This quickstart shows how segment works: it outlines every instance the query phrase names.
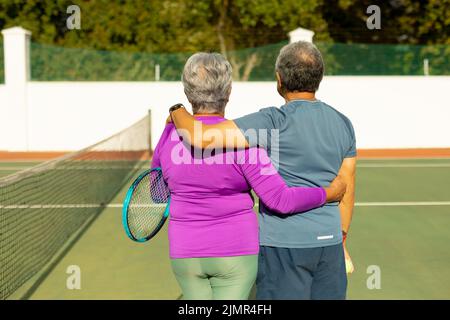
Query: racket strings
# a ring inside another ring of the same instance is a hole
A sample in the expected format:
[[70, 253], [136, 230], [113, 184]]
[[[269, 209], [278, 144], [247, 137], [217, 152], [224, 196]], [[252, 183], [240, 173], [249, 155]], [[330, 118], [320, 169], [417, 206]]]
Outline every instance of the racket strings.
[[133, 237], [139, 240], [149, 238], [160, 226], [164, 219], [164, 215], [167, 203], [169, 199], [169, 190], [163, 178], [161, 170], [153, 170], [142, 179], [136, 187], [130, 202], [128, 210], [128, 226]]

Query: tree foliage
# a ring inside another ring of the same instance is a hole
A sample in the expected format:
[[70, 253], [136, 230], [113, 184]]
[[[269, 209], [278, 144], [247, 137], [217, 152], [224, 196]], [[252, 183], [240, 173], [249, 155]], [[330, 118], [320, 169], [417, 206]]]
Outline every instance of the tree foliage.
[[[300, 26], [315, 31], [315, 41], [325, 43], [353, 43], [450, 44], [450, 0], [391, 0], [387, 1], [363, 0], [0, 0], [0, 29], [19, 25], [33, 32], [33, 41], [43, 45], [53, 45], [71, 48], [116, 51], [131, 53], [187, 53], [179, 58], [183, 60], [186, 54], [197, 51], [219, 51], [226, 55], [233, 65], [235, 79], [248, 80], [257, 68], [273, 67], [273, 57], [264, 57], [265, 52], [273, 56], [272, 50], [256, 52], [248, 48], [279, 44], [287, 40], [287, 33]], [[381, 7], [382, 30], [370, 30], [366, 27], [367, 7], [375, 3]], [[81, 10], [81, 30], [68, 30], [66, 26], [67, 6], [77, 4]], [[170, 57], [177, 60], [176, 56]]]
[[[396, 43], [405, 44], [450, 44], [450, 0], [427, 0], [423, 1], [411, 0], [392, 0], [386, 1], [364, 0], [328, 0], [322, 7], [323, 16], [328, 22], [330, 36], [336, 42], [373, 43], [392, 44]], [[381, 10], [381, 30], [370, 30], [364, 27], [367, 17], [366, 8], [371, 5], [378, 5]]]
[[[429, 0], [425, 1], [407, 0], [376, 1], [372, 0], [113, 0], [0, 0], [0, 28], [20, 25], [32, 31], [34, 40], [41, 43], [78, 47], [89, 47], [94, 49], [157, 52], [172, 52], [206, 50], [232, 50], [259, 46], [279, 42], [286, 39], [288, 32], [300, 26], [314, 30], [318, 41], [328, 40], [338, 42], [428, 44], [449, 43], [450, 7], [450, 0]], [[367, 18], [366, 7], [375, 3], [381, 7], [382, 17], [382, 29], [377, 31], [367, 29], [365, 23]], [[66, 8], [73, 3], [81, 7], [82, 21], [82, 30], [72, 31], [67, 29], [66, 24], [67, 17]]]

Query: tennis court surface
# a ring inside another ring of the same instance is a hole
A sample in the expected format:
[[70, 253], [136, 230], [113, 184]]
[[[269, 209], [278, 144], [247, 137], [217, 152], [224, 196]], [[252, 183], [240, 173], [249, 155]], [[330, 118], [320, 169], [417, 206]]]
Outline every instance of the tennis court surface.
[[[448, 186], [450, 179], [450, 159], [410, 159], [362, 160], [358, 161], [357, 186], [357, 204], [347, 244], [357, 270], [349, 278], [348, 299], [450, 299], [450, 252], [447, 247], [450, 242], [450, 193]], [[116, 196], [86, 214], [90, 218], [83, 222], [74, 236], [64, 240], [60, 250], [49, 253], [43, 247], [37, 248], [35, 244], [50, 231], [52, 222], [42, 217], [35, 220], [26, 220], [20, 225], [4, 215], [14, 215], [14, 209], [6, 211], [4, 201], [5, 195], [3, 189], [1, 195], [3, 208], [1, 212], [2, 224], [6, 222], [10, 225], [6, 231], [2, 226], [1, 251], [2, 266], [1, 281], [2, 298], [57, 299], [178, 299], [181, 293], [170, 269], [166, 228], [150, 242], [144, 244], [134, 243], [126, 237], [121, 224], [121, 204], [127, 187], [137, 173], [149, 167], [149, 159], [141, 159], [125, 166], [136, 168], [122, 174], [116, 187], [120, 186], [120, 192], [110, 189], [109, 193]], [[81, 199], [70, 208], [59, 208], [57, 199], [50, 193], [36, 201], [47, 200], [47, 209], [30, 209], [45, 215], [43, 210], [59, 210], [59, 215], [71, 217], [76, 216], [89, 201]], [[12, 267], [17, 273], [5, 272], [3, 262], [8, 252], [3, 249], [12, 236], [20, 240], [21, 250], [15, 252], [17, 264]], [[19, 271], [26, 267], [30, 256], [37, 261], [41, 258], [46, 261], [52, 256], [51, 263], [41, 263], [33, 275], [28, 277], [23, 286], [16, 288]], [[81, 271], [81, 290], [69, 290], [66, 285], [68, 277], [67, 268], [73, 265], [79, 266]], [[371, 266], [379, 267], [381, 289], [369, 289], [367, 283]], [[35, 163], [16, 162], [0, 164], [0, 172], [3, 176]], [[85, 178], [91, 181], [97, 174], [95, 169], [77, 168], [87, 174]], [[17, 203], [8, 205], [20, 206], [23, 191], [14, 198]], [[40, 194], [34, 188], [29, 195]], [[78, 183], [69, 177], [67, 183]], [[62, 230], [71, 226], [61, 225]], [[104, 169], [113, 164], [109, 161]], [[51, 248], [54, 242], [49, 242]]]

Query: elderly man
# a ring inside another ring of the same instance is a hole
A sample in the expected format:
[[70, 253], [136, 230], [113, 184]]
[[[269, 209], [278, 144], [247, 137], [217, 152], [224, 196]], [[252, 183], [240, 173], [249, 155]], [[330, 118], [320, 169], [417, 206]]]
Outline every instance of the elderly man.
[[[172, 120], [187, 142], [198, 148], [238, 148], [258, 145], [267, 149], [280, 174], [289, 186], [314, 186], [327, 185], [339, 174], [346, 179], [347, 191], [341, 203], [333, 203], [299, 214], [281, 216], [260, 204], [260, 249], [258, 262], [257, 299], [345, 299], [347, 283], [345, 260], [345, 240], [350, 224], [354, 203], [354, 191], [356, 160], [356, 143], [354, 131], [351, 123], [346, 117], [328, 105], [316, 98], [315, 94], [324, 75], [324, 63], [320, 52], [313, 44], [306, 42], [296, 42], [283, 47], [276, 61], [276, 72], [278, 92], [287, 102], [279, 108], [270, 107], [237, 119], [209, 125], [199, 124], [183, 107], [171, 108]], [[214, 129], [214, 134], [207, 134], [210, 129]], [[222, 137], [217, 138], [217, 132], [222, 133]], [[230, 135], [233, 129], [234, 135]]]

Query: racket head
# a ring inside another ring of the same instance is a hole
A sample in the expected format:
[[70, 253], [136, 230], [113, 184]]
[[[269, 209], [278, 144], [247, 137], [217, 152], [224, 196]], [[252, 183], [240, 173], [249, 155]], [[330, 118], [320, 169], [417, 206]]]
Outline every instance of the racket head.
[[139, 175], [129, 188], [124, 201], [122, 215], [122, 220], [123, 226], [128, 237], [132, 240], [138, 242], [145, 242], [149, 240], [157, 234], [164, 224], [169, 214], [170, 200], [170, 193], [167, 185], [163, 178], [162, 172], [161, 168], [155, 168], [146, 171]]

